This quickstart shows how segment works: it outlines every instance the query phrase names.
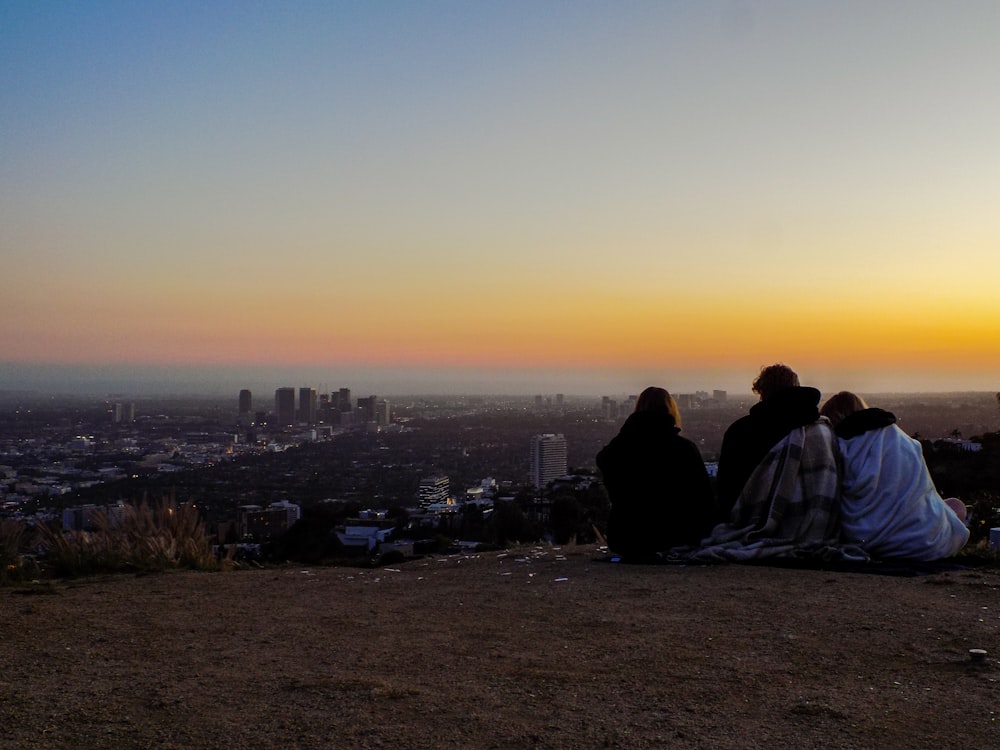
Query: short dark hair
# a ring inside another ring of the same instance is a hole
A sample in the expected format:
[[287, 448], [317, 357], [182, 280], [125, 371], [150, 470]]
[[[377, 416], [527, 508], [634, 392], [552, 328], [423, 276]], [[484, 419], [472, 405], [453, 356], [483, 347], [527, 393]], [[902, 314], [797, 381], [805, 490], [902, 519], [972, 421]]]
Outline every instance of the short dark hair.
[[752, 391], [760, 396], [761, 400], [766, 399], [775, 393], [789, 387], [798, 387], [800, 384], [798, 376], [791, 368], [783, 364], [779, 363], [762, 368], [758, 376], [753, 382]]

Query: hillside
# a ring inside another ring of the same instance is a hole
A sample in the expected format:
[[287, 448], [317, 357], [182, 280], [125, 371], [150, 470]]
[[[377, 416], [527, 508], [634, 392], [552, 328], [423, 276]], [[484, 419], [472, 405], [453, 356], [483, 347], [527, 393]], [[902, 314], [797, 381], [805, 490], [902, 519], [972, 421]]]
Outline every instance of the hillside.
[[[978, 568], [914, 577], [739, 566], [696, 567], [628, 566], [603, 562], [594, 547], [545, 548], [418, 560], [388, 569], [288, 568], [245, 572], [115, 576], [0, 590], [0, 746], [15, 748], [435, 748], [752, 748], [993, 747], [1000, 731], [1000, 569]], [[970, 661], [970, 647], [990, 651], [982, 664]]]

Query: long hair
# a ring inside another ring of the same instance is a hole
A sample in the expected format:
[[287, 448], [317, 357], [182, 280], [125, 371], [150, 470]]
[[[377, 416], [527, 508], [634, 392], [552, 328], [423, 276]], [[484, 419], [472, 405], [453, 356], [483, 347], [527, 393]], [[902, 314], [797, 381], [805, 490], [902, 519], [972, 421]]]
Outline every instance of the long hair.
[[868, 408], [864, 400], [852, 392], [841, 391], [829, 398], [821, 407], [820, 414], [828, 418], [833, 426], [837, 425], [852, 413]]
[[681, 428], [681, 417], [676, 402], [666, 389], [658, 387], [650, 386], [643, 390], [636, 402], [634, 412], [665, 410], [672, 416], [677, 427]]

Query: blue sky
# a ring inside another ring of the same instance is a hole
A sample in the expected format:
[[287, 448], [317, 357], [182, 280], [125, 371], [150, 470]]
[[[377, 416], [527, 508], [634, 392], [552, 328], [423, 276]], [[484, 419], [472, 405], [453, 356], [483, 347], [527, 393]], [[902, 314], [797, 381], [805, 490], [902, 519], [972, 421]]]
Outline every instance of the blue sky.
[[344, 379], [424, 390], [457, 380], [466, 389], [634, 391], [653, 382], [679, 390], [744, 387], [763, 363], [785, 360], [822, 387], [873, 390], [992, 389], [1000, 358], [1000, 306], [994, 288], [1000, 269], [1000, 106], [993, 92], [1000, 68], [1000, 5], [988, 2], [766, 2], [707, 0], [700, 2], [429, 2], [87, 3], [5, 2], [0, 5], [0, 105], [5, 113], [0, 158], [0, 362], [0, 388], [20, 386], [45, 370], [117, 372], [125, 380], [172, 368], [208, 383], [254, 371], [266, 380], [291, 371], [315, 384]]

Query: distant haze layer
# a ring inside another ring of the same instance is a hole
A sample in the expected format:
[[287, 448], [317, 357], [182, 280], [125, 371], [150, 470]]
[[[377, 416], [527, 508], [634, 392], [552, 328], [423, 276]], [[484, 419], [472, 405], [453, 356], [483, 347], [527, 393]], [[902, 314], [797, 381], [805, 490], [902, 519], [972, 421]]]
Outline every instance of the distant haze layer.
[[[138, 366], [26, 365], [0, 364], [0, 391], [18, 391], [46, 394], [106, 395], [111, 393], [134, 396], [175, 394], [235, 397], [244, 387], [265, 398], [280, 386], [313, 387], [321, 393], [348, 387], [357, 395], [545, 395], [590, 396], [638, 394], [647, 385], [660, 385], [675, 393], [724, 390], [732, 397], [755, 399], [749, 389], [757, 370], [738, 371], [710, 370], [561, 371], [539, 370], [396, 368], [344, 368], [256, 366], [248, 367]], [[995, 392], [1000, 389], [1000, 378], [962, 378], [943, 372], [927, 379], [914, 378], [912, 373], [887, 371], [876, 377], [869, 373], [815, 369], [799, 370], [804, 385], [813, 385], [827, 394], [846, 389], [864, 393], [946, 392], [968, 391]]]

